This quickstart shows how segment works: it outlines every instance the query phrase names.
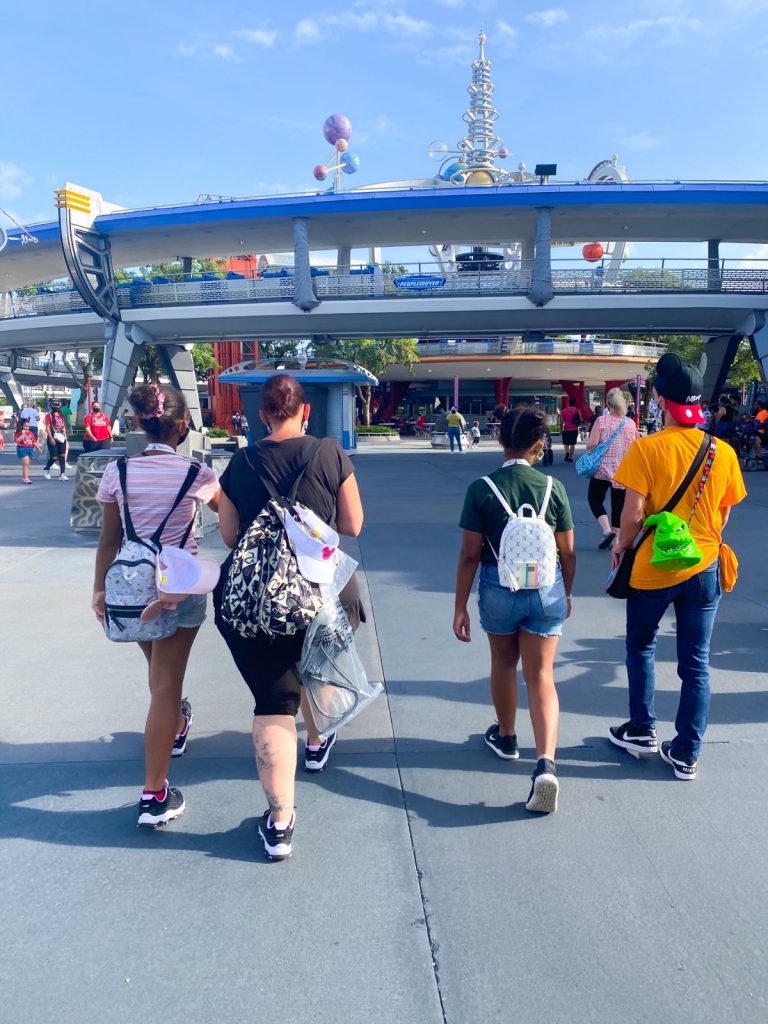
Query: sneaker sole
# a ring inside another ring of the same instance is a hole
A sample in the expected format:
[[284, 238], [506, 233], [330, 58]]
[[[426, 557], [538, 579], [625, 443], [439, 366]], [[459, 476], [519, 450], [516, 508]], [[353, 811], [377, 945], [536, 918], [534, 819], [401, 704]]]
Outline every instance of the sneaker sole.
[[659, 756], [674, 769], [674, 773], [676, 778], [682, 781], [695, 781], [696, 777], [696, 770], [691, 774], [680, 773], [675, 762], [670, 755], [659, 749]]
[[500, 758], [506, 760], [518, 760], [520, 756], [519, 750], [512, 754], [507, 754], [502, 752], [486, 737], [484, 737], [484, 741], [489, 748]]
[[556, 813], [558, 806], [559, 783], [556, 776], [546, 773], [537, 777], [533, 784], [533, 792], [526, 804], [526, 808], [529, 812], [542, 813]]
[[310, 773], [323, 771], [327, 765], [331, 752], [336, 743], [337, 736], [335, 734], [325, 752], [325, 755], [322, 761], [307, 761], [305, 758], [304, 769]]
[[266, 837], [259, 826], [259, 834], [261, 838], [267, 858], [274, 861], [280, 861], [292, 858], [292, 846], [285, 844], [280, 844], [274, 847], [270, 847]]
[[658, 742], [652, 747], [640, 747], [635, 745], [630, 742], [618, 739], [609, 730], [608, 737], [613, 744], [629, 753], [638, 759], [642, 756], [651, 756], [660, 752], [660, 748]]
[[176, 819], [182, 816], [185, 810], [185, 803], [179, 808], [164, 812], [162, 816], [154, 817], [148, 814], [144, 814], [140, 815], [137, 823], [137, 828], [144, 828], [152, 830], [165, 825], [171, 821]]

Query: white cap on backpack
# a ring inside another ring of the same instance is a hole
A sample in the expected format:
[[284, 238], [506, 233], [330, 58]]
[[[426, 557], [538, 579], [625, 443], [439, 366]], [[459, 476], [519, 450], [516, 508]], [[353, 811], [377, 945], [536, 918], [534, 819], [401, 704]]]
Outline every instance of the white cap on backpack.
[[156, 585], [159, 593], [165, 595], [180, 595], [203, 594], [211, 592], [216, 585], [220, 572], [220, 564], [210, 559], [198, 558], [182, 548], [169, 546], [163, 547], [157, 557]]
[[324, 584], [331, 583], [334, 577], [339, 539], [339, 535], [313, 512], [304, 506], [298, 504], [293, 506], [295, 514], [300, 516], [300, 522], [286, 512], [283, 518], [284, 525], [288, 539], [296, 555], [300, 573], [309, 581]]

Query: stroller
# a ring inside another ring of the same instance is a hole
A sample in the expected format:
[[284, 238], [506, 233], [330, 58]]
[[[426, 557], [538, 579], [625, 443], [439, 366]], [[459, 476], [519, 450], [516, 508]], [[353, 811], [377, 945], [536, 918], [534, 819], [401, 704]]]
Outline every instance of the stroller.
[[543, 453], [543, 457], [541, 463], [542, 467], [548, 467], [553, 465], [553, 448], [551, 435], [548, 430], [543, 439], [544, 446]]

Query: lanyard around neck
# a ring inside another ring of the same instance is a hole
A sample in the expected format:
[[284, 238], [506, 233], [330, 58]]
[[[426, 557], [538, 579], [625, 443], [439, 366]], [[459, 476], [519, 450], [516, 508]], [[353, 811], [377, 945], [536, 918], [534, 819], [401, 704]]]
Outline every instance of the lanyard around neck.
[[504, 462], [501, 468], [505, 468], [510, 467], [516, 465], [522, 465], [526, 466], [530, 468], [530, 463], [525, 459], [511, 459]]

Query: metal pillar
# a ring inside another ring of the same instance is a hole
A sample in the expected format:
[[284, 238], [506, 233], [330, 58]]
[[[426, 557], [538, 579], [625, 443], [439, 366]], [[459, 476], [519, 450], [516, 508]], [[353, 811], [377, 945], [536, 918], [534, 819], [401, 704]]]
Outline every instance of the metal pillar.
[[724, 335], [705, 339], [704, 352], [706, 356], [706, 367], [703, 374], [703, 398], [712, 403], [717, 402], [739, 347], [744, 335], [740, 333], [731, 335]]
[[294, 294], [293, 303], [300, 309], [308, 312], [320, 304], [315, 294], [311, 276], [308, 233], [308, 223], [306, 218], [294, 218], [293, 223], [294, 251]]
[[18, 416], [23, 406], [23, 397], [21, 387], [14, 377], [13, 372], [0, 374], [0, 391], [6, 398], [9, 404], [13, 407], [14, 411]]
[[554, 296], [551, 261], [551, 208], [543, 207], [537, 209], [536, 237], [531, 286], [528, 298], [531, 303], [540, 307], [546, 305]]
[[768, 382], [768, 323], [764, 323], [760, 327], [751, 334], [749, 338], [753, 354], [759, 365], [763, 383]]
[[[124, 404], [127, 392], [133, 382], [138, 364], [143, 352], [144, 338], [152, 339], [134, 325], [127, 327], [122, 322], [117, 325], [107, 327], [106, 332], [107, 343], [105, 349], [102, 375], [101, 404], [104, 411], [111, 421]], [[139, 337], [139, 332], [146, 337]]]
[[712, 239], [707, 242], [708, 290], [719, 291], [721, 286], [720, 275], [720, 258], [719, 249], [720, 241]]
[[339, 274], [349, 274], [351, 269], [351, 246], [339, 246], [337, 249], [337, 270]]
[[192, 352], [184, 346], [174, 345], [163, 345], [158, 347], [158, 351], [167, 371], [172, 384], [182, 392], [186, 400], [194, 429], [200, 431], [202, 427], [202, 419], [197, 380]]

